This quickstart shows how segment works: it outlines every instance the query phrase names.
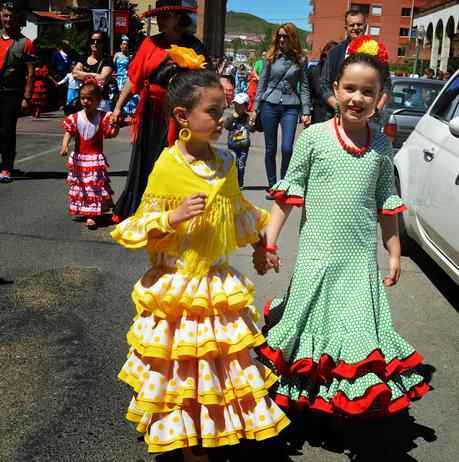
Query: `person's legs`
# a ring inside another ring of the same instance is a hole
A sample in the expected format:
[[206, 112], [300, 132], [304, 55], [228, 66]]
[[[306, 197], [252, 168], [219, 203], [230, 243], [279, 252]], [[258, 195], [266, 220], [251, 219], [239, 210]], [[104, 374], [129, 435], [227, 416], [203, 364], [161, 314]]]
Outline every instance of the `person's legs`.
[[247, 151], [234, 151], [236, 156], [236, 162], [238, 173], [238, 182], [240, 187], [243, 187], [244, 183], [244, 177], [245, 169], [248, 153]]
[[265, 165], [269, 189], [275, 184], [277, 179], [276, 170], [276, 162], [277, 140], [278, 128], [280, 120], [280, 112], [278, 107], [279, 105], [272, 104], [267, 102], [263, 102], [261, 110], [261, 117], [265, 141]]
[[0, 151], [2, 155], [2, 159], [3, 163], [2, 170], [12, 173], [16, 152], [16, 127], [17, 119], [19, 115], [22, 96], [12, 92], [9, 95], [4, 93], [0, 95]]
[[288, 168], [292, 154], [296, 130], [298, 122], [298, 118], [299, 112], [297, 106], [284, 106], [280, 123], [281, 125], [282, 138], [281, 149], [282, 158], [281, 165], [281, 179], [284, 178]]

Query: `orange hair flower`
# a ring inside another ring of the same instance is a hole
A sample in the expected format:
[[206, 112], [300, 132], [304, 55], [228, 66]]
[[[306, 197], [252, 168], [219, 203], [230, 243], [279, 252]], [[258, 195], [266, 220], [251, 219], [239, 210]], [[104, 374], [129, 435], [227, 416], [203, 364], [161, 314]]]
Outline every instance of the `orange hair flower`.
[[204, 55], [198, 55], [193, 49], [189, 48], [172, 45], [171, 48], [166, 50], [169, 56], [178, 66], [182, 68], [186, 68], [194, 70], [202, 70], [206, 69], [206, 64]]

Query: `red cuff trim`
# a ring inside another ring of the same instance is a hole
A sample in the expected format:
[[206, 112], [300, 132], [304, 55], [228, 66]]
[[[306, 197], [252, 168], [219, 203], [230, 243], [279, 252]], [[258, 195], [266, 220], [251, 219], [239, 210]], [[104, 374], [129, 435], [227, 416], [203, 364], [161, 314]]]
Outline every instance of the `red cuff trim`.
[[408, 208], [404, 205], [395, 209], [389, 210], [391, 209], [379, 209], [378, 212], [379, 215], [396, 215], [396, 214], [404, 212]]
[[277, 201], [283, 202], [287, 204], [302, 207], [304, 206], [304, 200], [302, 197], [293, 195], [287, 195], [285, 191], [277, 191], [269, 190], [269, 195], [275, 199]]
[[[279, 394], [275, 394], [274, 401], [279, 405], [285, 408], [295, 408], [301, 412], [306, 408], [330, 414], [337, 414], [367, 418], [380, 418], [397, 413], [409, 406], [410, 401], [418, 399], [430, 390], [430, 386], [424, 382], [419, 383], [421, 384], [416, 385], [401, 397], [391, 402], [392, 393], [388, 386], [384, 384], [374, 385], [366, 390], [365, 394], [352, 400], [348, 399], [344, 393], [340, 391], [328, 402], [318, 396], [311, 404], [310, 400], [303, 396], [297, 401], [292, 400], [286, 396]], [[380, 402], [381, 410], [373, 412], [367, 412], [376, 400]]]

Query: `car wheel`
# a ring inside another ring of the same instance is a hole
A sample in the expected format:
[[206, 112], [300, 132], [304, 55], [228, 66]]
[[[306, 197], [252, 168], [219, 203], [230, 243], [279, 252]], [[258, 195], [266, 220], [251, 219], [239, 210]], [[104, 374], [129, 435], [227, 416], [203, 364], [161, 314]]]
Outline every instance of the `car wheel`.
[[[398, 219], [398, 229], [402, 255], [407, 256], [411, 254], [415, 249], [416, 243], [407, 233], [404, 221], [403, 215], [404, 214], [400, 213], [397, 215]], [[395, 179], [395, 184], [397, 192], [400, 196], [400, 179], [396, 174]]]

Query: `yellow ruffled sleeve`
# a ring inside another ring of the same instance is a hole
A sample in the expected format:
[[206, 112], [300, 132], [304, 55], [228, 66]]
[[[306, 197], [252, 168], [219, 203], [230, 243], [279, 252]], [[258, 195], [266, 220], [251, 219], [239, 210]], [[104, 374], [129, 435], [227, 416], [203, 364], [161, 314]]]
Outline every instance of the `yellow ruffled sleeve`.
[[270, 214], [264, 209], [256, 207], [244, 198], [241, 193], [236, 202], [235, 222], [237, 243], [238, 247], [241, 247], [258, 242], [260, 239], [260, 235], [267, 225], [270, 219]]
[[[140, 205], [136, 213], [118, 224], [111, 235], [116, 241], [127, 248], [135, 249], [145, 247], [150, 252], [163, 252], [169, 248], [175, 240], [176, 230], [170, 226], [168, 218], [171, 211], [177, 207], [184, 198], [171, 196], [167, 197], [161, 197], [144, 194]], [[154, 238], [149, 234], [152, 230], [156, 230], [163, 234], [158, 237]]]

